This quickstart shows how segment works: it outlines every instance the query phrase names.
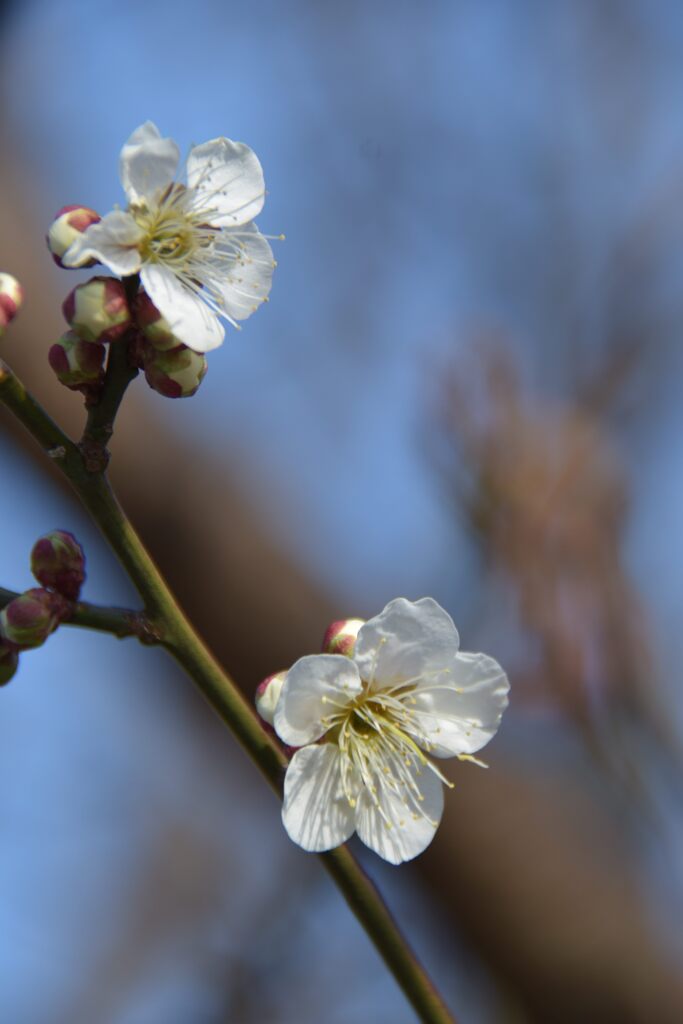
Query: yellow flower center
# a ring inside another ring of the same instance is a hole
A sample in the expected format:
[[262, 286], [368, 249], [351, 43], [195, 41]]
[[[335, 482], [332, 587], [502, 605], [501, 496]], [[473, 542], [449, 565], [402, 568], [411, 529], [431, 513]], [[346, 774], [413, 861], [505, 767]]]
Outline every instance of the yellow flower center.
[[401, 817], [395, 822], [391, 821], [380, 798], [381, 789], [395, 798], [412, 819], [428, 818], [421, 806], [424, 799], [417, 779], [425, 768], [431, 770], [443, 782], [450, 785], [442, 774], [425, 755], [432, 745], [415, 713], [415, 685], [401, 683], [384, 691], [374, 691], [364, 682], [363, 691], [346, 704], [323, 696], [323, 703], [332, 705], [332, 712], [322, 720], [328, 729], [324, 740], [337, 744], [342, 757], [341, 766], [342, 787], [350, 806], [356, 806], [359, 783], [366, 792], [388, 828], [406, 823]]
[[136, 221], [145, 234], [140, 246], [141, 258], [146, 262], [155, 262], [173, 265], [185, 264], [199, 248], [199, 240], [195, 225], [184, 213], [173, 206], [162, 205], [155, 210], [151, 211], [145, 207], [130, 210]]

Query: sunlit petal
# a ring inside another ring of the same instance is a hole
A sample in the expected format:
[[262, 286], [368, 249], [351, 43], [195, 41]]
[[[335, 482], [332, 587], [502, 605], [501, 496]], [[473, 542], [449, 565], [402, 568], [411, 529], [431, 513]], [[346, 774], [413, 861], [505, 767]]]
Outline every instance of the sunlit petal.
[[174, 179], [180, 156], [179, 150], [175, 142], [169, 138], [162, 138], [156, 126], [151, 121], [147, 121], [135, 130], [124, 145], [120, 154], [119, 167], [120, 180], [130, 202], [154, 202], [156, 198]]
[[262, 210], [265, 197], [265, 186], [263, 173], [259, 160], [248, 145], [225, 138], [218, 138], [194, 147], [190, 152], [187, 162], [187, 172], [188, 186], [196, 192], [196, 206], [210, 212], [210, 223], [224, 227], [235, 227], [252, 221]]
[[274, 727], [281, 739], [288, 745], [299, 746], [314, 742], [328, 731], [339, 713], [345, 714], [347, 706], [361, 690], [361, 682], [354, 663], [340, 655], [313, 655], [300, 658], [289, 671], [284, 681], [274, 716]]
[[354, 831], [355, 823], [354, 811], [343, 789], [338, 748], [332, 744], [306, 746], [295, 753], [288, 767], [285, 778], [282, 817], [285, 828], [291, 839], [306, 850], [319, 852], [328, 850], [346, 841]]

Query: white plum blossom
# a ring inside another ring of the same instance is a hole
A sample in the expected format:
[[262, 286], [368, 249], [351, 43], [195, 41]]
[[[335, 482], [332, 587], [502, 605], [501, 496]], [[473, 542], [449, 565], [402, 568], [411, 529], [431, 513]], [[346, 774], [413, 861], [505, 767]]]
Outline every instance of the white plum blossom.
[[63, 265], [76, 267], [95, 259], [123, 278], [139, 272], [143, 287], [178, 339], [197, 352], [204, 353], [223, 343], [224, 329], [218, 318], [224, 318], [234, 326], [251, 315], [268, 296], [275, 264], [269, 243], [252, 222], [264, 206], [265, 188], [263, 174], [258, 158], [247, 145], [221, 137], [192, 148], [186, 162], [186, 185], [176, 180], [180, 152], [174, 140], [162, 137], [154, 124], [148, 121], [135, 130], [121, 150], [119, 172], [129, 202], [126, 210], [116, 209], [78, 235], [62, 258]]
[[451, 617], [431, 597], [413, 603], [401, 597], [389, 603], [381, 613], [360, 627], [352, 656], [325, 654], [302, 657], [287, 673], [274, 714], [274, 728], [285, 744], [298, 748], [287, 767], [284, 788], [283, 822], [291, 839], [306, 850], [321, 852], [340, 845], [356, 831], [363, 842], [387, 861], [397, 864], [419, 855], [431, 841], [442, 816], [444, 776], [431, 758], [453, 757], [480, 763], [472, 756], [494, 736], [507, 703], [508, 679], [498, 663], [484, 654], [459, 652], [459, 637]]

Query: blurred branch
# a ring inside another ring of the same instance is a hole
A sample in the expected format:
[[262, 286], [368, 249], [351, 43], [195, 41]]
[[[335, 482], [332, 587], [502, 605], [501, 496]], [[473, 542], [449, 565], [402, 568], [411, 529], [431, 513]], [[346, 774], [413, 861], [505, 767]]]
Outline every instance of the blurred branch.
[[[424, 860], [427, 878], [446, 876], [452, 881], [440, 891], [474, 943], [518, 997], [533, 1021], [646, 1024], [655, 1005], [658, 1022], [683, 1020], [683, 986], [670, 942], [657, 935], [632, 859], [636, 854], [628, 839], [641, 843], [643, 822], [662, 824], [661, 784], [665, 772], [680, 787], [680, 744], [656, 686], [656, 664], [640, 601], [623, 558], [622, 544], [629, 505], [628, 478], [605, 420], [647, 352], [640, 343], [608, 347], [577, 386], [563, 388], [563, 398], [525, 391], [523, 368], [506, 336], [492, 340], [478, 336], [465, 371], [462, 353], [451, 375], [441, 372], [437, 386], [440, 402], [436, 453], [452, 506], [468, 528], [489, 570], [476, 579], [488, 598], [504, 598], [503, 626], [518, 653], [515, 680], [520, 727], [525, 703], [543, 711], [541, 720], [525, 719], [523, 764], [530, 755], [542, 762], [538, 779], [509, 756], [492, 789], [476, 772], [466, 777], [460, 789], [460, 809], [468, 829], [444, 823], [450, 843], [437, 842]], [[550, 749], [556, 736], [561, 748], [556, 757]]]

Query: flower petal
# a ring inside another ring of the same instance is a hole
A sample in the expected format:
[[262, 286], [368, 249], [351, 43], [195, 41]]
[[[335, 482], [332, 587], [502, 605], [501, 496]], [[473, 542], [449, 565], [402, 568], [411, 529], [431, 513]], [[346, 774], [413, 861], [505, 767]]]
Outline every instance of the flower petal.
[[136, 273], [140, 268], [140, 255], [137, 247], [142, 237], [143, 233], [132, 217], [124, 211], [116, 210], [106, 215], [102, 220], [89, 226], [86, 231], [79, 235], [62, 257], [62, 263], [68, 267], [76, 267], [93, 258], [105, 265], [117, 275], [126, 276]]
[[375, 799], [365, 786], [359, 796], [356, 811], [356, 829], [362, 841], [384, 859], [395, 865], [410, 860], [422, 852], [432, 840], [442, 816], [444, 799], [442, 782], [426, 767], [419, 774], [413, 770], [412, 775], [419, 794], [410, 799], [380, 779]]
[[151, 300], [168, 323], [171, 332], [188, 347], [199, 353], [205, 353], [219, 346], [224, 339], [224, 330], [217, 317], [199, 295], [192, 291], [169, 269], [158, 263], [153, 263], [142, 266], [141, 275], [142, 283]]
[[252, 223], [234, 231], [223, 230], [217, 238], [214, 249], [216, 270], [224, 269], [215, 279], [220, 289], [226, 313], [233, 319], [240, 320], [248, 318], [266, 298], [270, 292], [274, 265], [273, 255], [269, 243]]
[[416, 681], [424, 677], [428, 678], [451, 664], [459, 646], [459, 638], [455, 625], [446, 611], [433, 598], [423, 598], [414, 603], [401, 597], [390, 602], [379, 615], [367, 621], [359, 631], [354, 657], [362, 678], [375, 689], [381, 689], [404, 680]]
[[218, 138], [194, 147], [187, 158], [187, 184], [196, 191], [195, 209], [207, 210], [207, 221], [216, 226], [236, 226], [246, 224], [259, 214], [264, 204], [265, 186], [262, 168], [256, 155], [247, 145], [224, 138]]
[[427, 752], [440, 758], [478, 751], [495, 735], [508, 702], [509, 683], [505, 672], [495, 660], [483, 654], [468, 652], [458, 652], [450, 670], [435, 680], [432, 689], [427, 683], [412, 693], [410, 709], [417, 720], [422, 736], [428, 736], [433, 744]]
[[180, 156], [179, 150], [175, 142], [169, 138], [162, 138], [157, 128], [151, 121], [147, 121], [134, 131], [122, 148], [119, 163], [120, 180], [130, 202], [136, 202], [152, 198], [173, 181]]
[[288, 745], [299, 746], [315, 742], [330, 728], [329, 717], [341, 707], [345, 707], [361, 690], [362, 686], [356, 667], [352, 661], [342, 655], [311, 655], [299, 659], [288, 672], [284, 682], [274, 716], [274, 727], [280, 738]]
[[295, 753], [287, 769], [284, 785], [284, 801], [282, 811], [282, 820], [288, 834], [293, 841], [308, 851], [324, 851], [340, 845], [348, 839], [354, 831], [355, 823], [354, 811], [343, 791], [341, 779], [339, 748], [335, 744], [325, 743], [321, 745], [309, 745]]

